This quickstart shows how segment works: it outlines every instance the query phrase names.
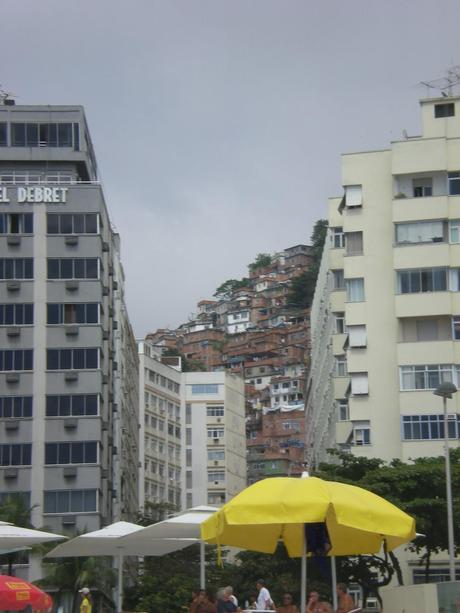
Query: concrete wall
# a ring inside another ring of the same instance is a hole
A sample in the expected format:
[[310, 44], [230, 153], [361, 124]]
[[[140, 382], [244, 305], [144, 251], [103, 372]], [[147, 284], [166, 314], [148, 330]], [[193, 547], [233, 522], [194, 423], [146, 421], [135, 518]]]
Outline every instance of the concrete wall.
[[438, 609], [437, 584], [422, 584], [420, 585], [415, 585], [390, 588], [385, 588], [381, 590], [381, 594], [383, 601], [383, 613], [438, 613]]

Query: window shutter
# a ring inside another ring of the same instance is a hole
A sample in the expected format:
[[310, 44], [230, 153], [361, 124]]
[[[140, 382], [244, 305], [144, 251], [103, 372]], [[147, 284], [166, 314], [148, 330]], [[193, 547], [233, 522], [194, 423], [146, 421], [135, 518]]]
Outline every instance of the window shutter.
[[368, 373], [351, 373], [351, 389], [352, 395], [367, 395], [369, 391], [368, 380]]
[[345, 206], [349, 208], [362, 206], [362, 185], [353, 185], [349, 186], [345, 186]]

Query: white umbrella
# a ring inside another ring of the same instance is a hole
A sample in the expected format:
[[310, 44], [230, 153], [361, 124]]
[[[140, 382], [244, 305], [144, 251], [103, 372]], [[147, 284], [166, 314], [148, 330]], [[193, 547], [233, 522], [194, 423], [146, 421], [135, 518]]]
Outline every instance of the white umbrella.
[[49, 558], [99, 556], [107, 556], [118, 557], [117, 606], [117, 611], [121, 611], [123, 588], [122, 573], [124, 556], [164, 555], [192, 544], [187, 540], [180, 541], [176, 539], [169, 541], [164, 539], [147, 542], [143, 541], [134, 545], [124, 541], [125, 537], [143, 531], [144, 527], [120, 520], [102, 529], [78, 536], [63, 544], [58, 546], [45, 556]]
[[[178, 550], [195, 543], [200, 543], [200, 586], [203, 590], [205, 586], [205, 560], [204, 549], [205, 545], [201, 538], [201, 534], [200, 527], [201, 523], [207, 519], [219, 509], [215, 507], [202, 505], [189, 509], [184, 512], [157, 523], [151, 525], [141, 530], [124, 537], [123, 541], [133, 548], [140, 548], [149, 544], [165, 541], [170, 543], [171, 547], [176, 543], [177, 545], [174, 550]], [[185, 546], [182, 539], [188, 539], [189, 541]]]
[[20, 527], [6, 522], [0, 522], [0, 549], [10, 549], [24, 548], [45, 542], [62, 539], [67, 538], [61, 535], [38, 530]]

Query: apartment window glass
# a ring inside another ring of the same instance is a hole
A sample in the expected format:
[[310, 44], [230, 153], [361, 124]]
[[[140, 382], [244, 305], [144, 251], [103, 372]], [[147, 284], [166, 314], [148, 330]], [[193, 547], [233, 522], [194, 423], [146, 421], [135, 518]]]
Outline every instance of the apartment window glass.
[[219, 385], [217, 384], [195, 384], [191, 385], [192, 390], [192, 394], [218, 394], [219, 390]]
[[348, 421], [349, 419], [349, 409], [348, 400], [346, 399], [340, 399], [338, 402], [338, 420], [341, 421]]
[[401, 390], [427, 390], [436, 389], [442, 382], [447, 381], [456, 383], [458, 379], [457, 376], [457, 367], [449, 364], [443, 364], [439, 365], [422, 365], [400, 366], [400, 380]]
[[0, 371], [29, 371], [33, 370], [33, 349], [16, 349], [14, 350], [0, 350]]
[[[402, 428], [403, 440], [439, 440], [444, 438], [444, 415], [439, 414], [433, 415], [414, 415], [402, 417]], [[448, 414], [448, 436], [451, 440], [460, 438], [460, 415], [452, 414]]]
[[0, 122], [0, 146], [7, 146], [7, 123], [3, 122]]
[[44, 513], [49, 514], [60, 513], [58, 514], [71, 513], [97, 512], [97, 490], [92, 489], [86, 490], [49, 490], [44, 492]]
[[432, 187], [433, 181], [432, 177], [425, 177], [421, 178], [415, 178], [412, 180], [413, 192], [413, 198], [422, 197], [428, 197], [432, 196]]
[[48, 279], [98, 279], [98, 258], [65, 258], [61, 259], [55, 258], [48, 258], [47, 261]]
[[0, 325], [13, 325], [17, 326], [24, 325], [29, 325], [33, 324], [34, 304], [25, 304], [17, 303], [15, 304], [0, 304]]
[[455, 107], [454, 103], [444, 103], [440, 104], [434, 104], [434, 118], [443, 118], [455, 116]]
[[47, 234], [98, 234], [98, 214], [94, 213], [47, 213]]
[[447, 291], [447, 268], [433, 268], [431, 269], [425, 269], [405, 270], [397, 272], [398, 290], [400, 294], [439, 291]]
[[12, 280], [33, 279], [33, 258], [0, 258], [0, 280]]
[[397, 244], [406, 243], [443, 242], [445, 233], [444, 231], [445, 223], [442, 221], [403, 223], [396, 225], [396, 240]]
[[192, 406], [190, 403], [186, 403], [186, 409], [185, 407], [186, 417], [186, 424], [191, 424], [192, 422], [192, 414], [191, 416], [192, 410]]
[[221, 470], [217, 471], [208, 471], [208, 481], [209, 483], [214, 482], [221, 482], [225, 481], [225, 471]]
[[345, 283], [347, 296], [346, 297], [348, 302], [362, 302], [365, 300], [364, 289], [364, 278], [355, 278], [353, 279], [346, 279]]
[[98, 362], [99, 352], [99, 348], [76, 348], [72, 349], [47, 349], [47, 370], [59, 370], [82, 369], [97, 369], [99, 366]]
[[67, 303], [63, 304], [53, 303], [47, 303], [47, 324], [95, 324], [99, 323], [99, 303]]
[[0, 234], [33, 234], [33, 213], [0, 213]]
[[335, 248], [341, 248], [345, 247], [345, 240], [344, 236], [343, 229], [342, 227], [336, 227], [331, 229], [331, 238], [332, 246]]
[[454, 316], [452, 319], [452, 334], [453, 340], [460, 340], [460, 316]]
[[448, 173], [448, 194], [451, 195], [460, 195], [460, 172], [450, 172], [452, 173]]
[[0, 418], [28, 418], [32, 417], [32, 409], [33, 403], [32, 396], [0, 396]]
[[341, 377], [347, 376], [347, 362], [346, 357], [347, 356], [343, 355], [341, 356], [337, 356], [336, 359], [336, 376]]
[[207, 406], [207, 416], [210, 417], [223, 417], [224, 415], [224, 406], [218, 405], [220, 406]]
[[208, 461], [224, 461], [225, 459], [225, 451], [222, 449], [212, 449], [212, 448], [208, 450]]
[[0, 444], [0, 466], [16, 466], [31, 465], [31, 457], [32, 443], [23, 443], [21, 444]]
[[224, 436], [224, 428], [222, 427], [209, 427], [207, 431], [207, 437], [212, 439], [216, 439], [223, 438]]
[[371, 444], [371, 435], [370, 426], [365, 425], [363, 426], [355, 426], [353, 430], [353, 444], [357, 446], [363, 446]]
[[68, 147], [72, 146], [72, 123], [50, 123], [46, 124], [32, 123], [11, 123], [11, 145], [19, 147], [25, 146], [30, 147], [46, 146], [51, 147]]
[[192, 450], [190, 449], [186, 449], [186, 465], [187, 467], [191, 467], [192, 465]]
[[332, 274], [332, 283], [333, 289], [337, 290], [341, 290], [345, 288], [344, 276], [344, 272], [343, 269], [341, 269], [331, 270]]
[[357, 232], [350, 232], [346, 233], [346, 255], [361, 255], [363, 252], [363, 234], [362, 230]]
[[64, 464], [97, 463], [98, 460], [97, 441], [73, 441], [71, 442], [45, 443], [45, 465]]
[[94, 394], [80, 394], [76, 395], [46, 395], [46, 417], [87, 416], [94, 416], [98, 415], [99, 409], [98, 395]]
[[335, 333], [338, 334], [343, 334], [345, 331], [345, 313], [343, 312], [335, 312], [334, 315]]

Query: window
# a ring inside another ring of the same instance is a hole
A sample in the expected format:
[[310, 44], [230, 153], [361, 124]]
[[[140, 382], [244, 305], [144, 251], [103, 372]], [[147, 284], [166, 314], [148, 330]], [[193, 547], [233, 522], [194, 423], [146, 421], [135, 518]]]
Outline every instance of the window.
[[[436, 414], [434, 415], [414, 415], [402, 417], [402, 436], [403, 440], [438, 440], [444, 438], [444, 414]], [[460, 415], [448, 414], [448, 436], [451, 440], [460, 438]]]
[[400, 390], [432, 390], [437, 388], [442, 382], [447, 381], [457, 384], [458, 380], [458, 366], [449, 364], [443, 364], [439, 365], [422, 365], [400, 366]]
[[348, 302], [362, 302], [365, 300], [364, 289], [364, 278], [356, 278], [352, 279], [345, 279], [346, 293], [347, 293], [346, 298]]
[[369, 393], [368, 374], [366, 371], [361, 373], [350, 373], [351, 381], [351, 391], [352, 395], [356, 396], [361, 395], [366, 395]]
[[219, 471], [208, 471], [208, 481], [209, 483], [214, 482], [221, 482], [225, 481], [225, 471], [221, 470], [217, 470]]
[[434, 268], [430, 269], [420, 269], [397, 271], [398, 292], [402, 294], [438, 291], [447, 291], [447, 268]]
[[452, 243], [459, 243], [460, 241], [460, 220], [451, 220], [453, 221], [449, 221], [449, 241]]
[[344, 272], [343, 269], [338, 269], [336, 270], [332, 270], [332, 286], [334, 290], [341, 290], [345, 288], [344, 276]]
[[95, 324], [99, 323], [99, 303], [67, 303], [63, 304], [55, 303], [47, 303], [47, 324]]
[[192, 445], [192, 429], [190, 428], [186, 428], [186, 445]]
[[354, 207], [358, 207], [362, 206], [362, 185], [353, 185], [349, 186], [345, 186], [345, 206], [350, 208]]
[[0, 418], [28, 418], [32, 417], [32, 404], [33, 406], [32, 396], [0, 396]]
[[422, 178], [415, 178], [412, 180], [413, 192], [413, 198], [424, 197], [428, 197], [432, 196], [433, 187], [432, 189], [433, 180], [432, 177], [426, 177]]
[[336, 357], [336, 376], [341, 377], [347, 376], [347, 362], [346, 357], [345, 355], [341, 355]]
[[450, 172], [452, 173], [448, 173], [448, 194], [451, 195], [460, 195], [460, 172]]
[[7, 123], [1, 121], [0, 126], [0, 146], [7, 146]]
[[31, 457], [32, 443], [24, 443], [22, 444], [0, 444], [0, 466], [12, 466], [31, 465]]
[[44, 514], [65, 513], [74, 513], [97, 512], [97, 489], [90, 489], [88, 490], [56, 490], [44, 491]]
[[224, 415], [224, 406], [207, 406], [207, 416], [210, 417], [223, 417]]
[[99, 348], [77, 348], [73, 349], [47, 349], [47, 370], [60, 370], [83, 369], [97, 369], [99, 366]]
[[33, 234], [33, 213], [0, 213], [0, 234]]
[[334, 318], [334, 325], [335, 333], [338, 334], [343, 334], [345, 331], [345, 313], [343, 312], [337, 312], [333, 314]]
[[62, 234], [66, 235], [71, 234], [98, 234], [98, 213], [47, 213], [47, 234]]
[[335, 248], [341, 248], [345, 247], [345, 239], [342, 227], [334, 227], [336, 228], [331, 228], [331, 239], [332, 247]]
[[416, 329], [417, 341], [427, 341], [438, 340], [439, 336], [438, 324], [438, 320], [434, 319], [418, 319], [415, 321]]
[[357, 446], [371, 445], [370, 426], [366, 425], [359, 425], [359, 421], [353, 428], [353, 444]]
[[340, 399], [338, 402], [338, 420], [341, 421], [349, 421], [349, 409], [348, 400], [346, 399]]
[[208, 461], [224, 461], [225, 459], [225, 450], [221, 449], [212, 449], [212, 448], [208, 450]]
[[347, 331], [349, 336], [349, 346], [353, 348], [359, 348], [366, 347], [367, 343], [366, 325], [353, 325], [347, 327]]
[[42, 124], [36, 123], [11, 123], [11, 146], [16, 147], [72, 147], [72, 123], [46, 123]]
[[412, 244], [428, 242], [443, 242], [445, 239], [446, 231], [445, 222], [441, 221], [425, 221], [427, 222], [404, 223], [396, 224], [396, 244]]
[[454, 103], [443, 103], [439, 104], [434, 104], [434, 118], [443, 118], [455, 116], [455, 107]]
[[192, 420], [191, 409], [192, 411], [192, 406], [190, 403], [186, 403], [185, 411], [186, 415], [186, 424], [191, 424]]
[[93, 464], [98, 462], [98, 443], [95, 441], [73, 441], [71, 442], [45, 443], [45, 465], [66, 464], [82, 464], [89, 463]]
[[29, 325], [33, 324], [34, 306], [33, 304], [25, 304], [17, 303], [15, 304], [0, 304], [0, 325], [12, 325], [16, 326], [23, 325]]
[[460, 316], [454, 316], [452, 319], [452, 336], [453, 340], [460, 340]]
[[33, 279], [33, 258], [0, 258], [0, 280], [10, 280]]
[[223, 438], [224, 436], [224, 428], [222, 427], [212, 427], [207, 429], [207, 437], [209, 438], [216, 439]]
[[195, 384], [191, 385], [192, 390], [192, 394], [218, 394], [219, 390], [219, 385], [217, 384]]
[[99, 398], [97, 394], [82, 394], [78, 395], [46, 395], [46, 417], [52, 417], [81, 416], [96, 416], [99, 412]]
[[17, 349], [15, 350], [0, 350], [0, 371], [29, 371], [33, 370], [33, 349]]
[[363, 234], [362, 230], [357, 232], [349, 232], [345, 234], [346, 240], [346, 255], [361, 255], [363, 252]]
[[48, 258], [47, 263], [48, 279], [99, 279], [99, 273], [98, 258], [64, 258], [60, 259], [56, 258]]

